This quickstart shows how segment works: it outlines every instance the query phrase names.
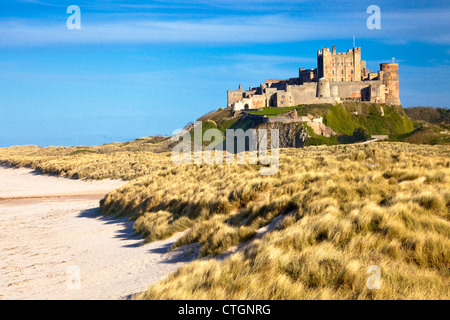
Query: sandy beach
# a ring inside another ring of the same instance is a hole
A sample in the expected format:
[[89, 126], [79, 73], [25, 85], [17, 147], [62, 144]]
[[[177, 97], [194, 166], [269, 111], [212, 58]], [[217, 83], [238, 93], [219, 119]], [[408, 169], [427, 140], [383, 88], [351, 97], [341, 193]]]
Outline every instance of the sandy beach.
[[125, 299], [145, 289], [151, 284], [161, 279], [185, 263], [195, 258], [195, 251], [185, 247], [168, 253], [168, 249], [182, 234], [176, 235], [169, 239], [144, 245], [141, 238], [133, 232], [133, 223], [125, 219], [116, 219], [101, 216], [98, 209], [99, 201], [106, 193], [123, 185], [125, 181], [82, 181], [39, 174], [29, 169], [15, 169], [0, 167], [0, 299]]

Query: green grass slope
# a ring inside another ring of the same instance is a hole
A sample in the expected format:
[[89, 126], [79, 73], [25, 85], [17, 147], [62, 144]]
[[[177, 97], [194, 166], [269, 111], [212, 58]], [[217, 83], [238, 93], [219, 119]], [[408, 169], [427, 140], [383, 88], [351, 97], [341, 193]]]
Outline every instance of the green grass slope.
[[[398, 137], [411, 133], [414, 129], [414, 124], [401, 106], [371, 103], [346, 102], [339, 104], [300, 105], [294, 107], [266, 108], [248, 111], [248, 113], [270, 116], [276, 116], [284, 114], [292, 110], [296, 110], [299, 116], [313, 115], [315, 117], [323, 117], [323, 122], [339, 135], [336, 137], [327, 138], [316, 134], [306, 126], [309, 137], [304, 145], [330, 145], [352, 143], [360, 140], [354, 134], [365, 132], [367, 136], [376, 135], [394, 135]], [[203, 127], [203, 131], [212, 128], [217, 128], [225, 135], [226, 129], [241, 129], [246, 130], [257, 127], [259, 123], [257, 121], [241, 116], [233, 117], [231, 109], [228, 108], [224, 109], [220, 109], [215, 112], [207, 114], [199, 119], [206, 122]]]
[[376, 135], [405, 134], [411, 132], [414, 128], [413, 123], [408, 117], [401, 106], [392, 106], [384, 104], [375, 104], [368, 104], [358, 105], [350, 104], [338, 104], [331, 106], [329, 111], [324, 117], [324, 123], [336, 132], [348, 135], [352, 135], [355, 129], [362, 128], [371, 135]]

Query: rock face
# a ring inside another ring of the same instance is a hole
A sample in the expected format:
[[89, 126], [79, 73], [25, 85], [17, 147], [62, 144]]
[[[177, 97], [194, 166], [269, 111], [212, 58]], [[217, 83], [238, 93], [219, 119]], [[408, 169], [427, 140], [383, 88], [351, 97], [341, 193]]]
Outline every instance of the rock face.
[[307, 138], [309, 137], [306, 129], [302, 123], [264, 123], [257, 126], [256, 129], [267, 129], [269, 138], [268, 139], [270, 144], [270, 129], [279, 129], [279, 148], [295, 147], [296, 148], [303, 147]]
[[311, 127], [315, 134], [320, 135], [327, 137], [329, 137], [336, 134], [333, 130], [321, 122], [314, 121], [310, 121], [306, 123]]

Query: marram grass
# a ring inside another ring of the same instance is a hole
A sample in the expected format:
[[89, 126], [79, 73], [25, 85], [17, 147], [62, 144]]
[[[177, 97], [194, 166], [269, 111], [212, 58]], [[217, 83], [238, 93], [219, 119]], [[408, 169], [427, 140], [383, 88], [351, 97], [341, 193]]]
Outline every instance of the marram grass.
[[[135, 228], [148, 242], [166, 238], [180, 231], [187, 231], [175, 244], [176, 248], [196, 241], [201, 245], [200, 256], [205, 258], [188, 264], [139, 295], [136, 299], [450, 299], [450, 180], [450, 147], [414, 145], [399, 143], [376, 143], [371, 145], [325, 146], [281, 150], [279, 172], [272, 176], [261, 176], [258, 165], [173, 165], [170, 160], [170, 154], [147, 151], [125, 153], [121, 149], [107, 154], [80, 153], [74, 156], [66, 155], [42, 160], [41, 165], [57, 170], [63, 167], [72, 173], [87, 172], [90, 177], [105, 177], [134, 178], [129, 183], [107, 195], [100, 204], [103, 214], [128, 217], [135, 220]], [[367, 267], [377, 265], [381, 272], [380, 289], [369, 289]], [[280, 215], [284, 216], [277, 229], [256, 240], [252, 240], [258, 230]], [[217, 255], [242, 242], [250, 245], [224, 259], [216, 259]], [[35, 156], [26, 158], [29, 164], [37, 161]], [[2, 151], [0, 159], [9, 158]], [[15, 153], [15, 162], [22, 156]]]
[[[261, 176], [257, 166], [201, 165], [175, 166], [138, 179], [107, 196], [102, 203], [104, 214], [128, 215], [136, 219], [136, 228], [150, 241], [166, 238], [179, 231], [189, 230], [174, 246], [197, 242], [201, 244], [200, 256], [209, 258], [187, 265], [141, 294], [138, 299], [449, 299], [450, 225], [449, 221], [450, 193], [449, 182], [450, 160], [448, 147], [413, 146], [404, 144], [379, 143], [371, 146], [324, 147], [282, 150], [279, 172], [273, 176]], [[254, 241], [248, 249], [234, 254], [223, 261], [214, 257], [235, 245], [252, 239], [258, 229], [280, 214], [287, 216], [277, 230], [267, 234], [263, 239]], [[367, 286], [367, 267], [377, 265], [381, 271], [381, 288], [370, 290]]]

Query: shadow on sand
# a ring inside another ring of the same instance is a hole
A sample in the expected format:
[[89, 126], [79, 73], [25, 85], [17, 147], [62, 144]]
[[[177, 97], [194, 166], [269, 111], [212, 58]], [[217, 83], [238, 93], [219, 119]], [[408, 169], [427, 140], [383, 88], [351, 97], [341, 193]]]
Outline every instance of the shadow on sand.
[[178, 239], [180, 235], [175, 235], [168, 239], [149, 243], [145, 243], [144, 239], [139, 235], [137, 235], [134, 229], [134, 221], [131, 221], [126, 218], [116, 218], [109, 216], [102, 215], [98, 207], [81, 211], [78, 217], [83, 218], [87, 218], [99, 220], [106, 224], [119, 224], [122, 228], [116, 232], [115, 237], [125, 241], [134, 240], [134, 242], [130, 244], [124, 244], [123, 247], [132, 248], [136, 248], [144, 245], [149, 248], [149, 253], [165, 256], [161, 261], [161, 263], [182, 263], [189, 262], [197, 258], [200, 250], [200, 244], [198, 243], [190, 244], [179, 247], [172, 250], [171, 249], [174, 244]]
[[106, 224], [119, 224], [122, 228], [116, 232], [115, 238], [126, 240], [135, 240], [135, 243], [123, 245], [123, 247], [129, 247], [129, 248], [142, 246], [144, 240], [140, 236], [135, 233], [134, 228], [134, 222], [129, 220], [125, 218], [116, 218], [109, 216], [102, 215], [99, 208], [94, 208], [90, 209], [84, 210], [77, 216], [83, 218], [89, 218], [99, 220]]

